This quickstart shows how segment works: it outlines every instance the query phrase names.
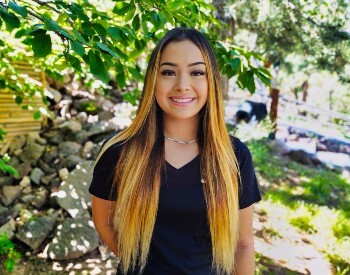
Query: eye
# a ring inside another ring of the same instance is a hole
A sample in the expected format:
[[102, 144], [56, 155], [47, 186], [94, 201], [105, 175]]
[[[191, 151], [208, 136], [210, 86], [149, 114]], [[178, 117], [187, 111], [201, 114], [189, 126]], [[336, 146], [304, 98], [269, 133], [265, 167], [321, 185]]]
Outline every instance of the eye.
[[191, 72], [191, 76], [201, 76], [205, 75], [205, 72], [201, 70], [196, 70]]
[[175, 76], [175, 72], [171, 70], [165, 70], [161, 72], [162, 75], [167, 76]]

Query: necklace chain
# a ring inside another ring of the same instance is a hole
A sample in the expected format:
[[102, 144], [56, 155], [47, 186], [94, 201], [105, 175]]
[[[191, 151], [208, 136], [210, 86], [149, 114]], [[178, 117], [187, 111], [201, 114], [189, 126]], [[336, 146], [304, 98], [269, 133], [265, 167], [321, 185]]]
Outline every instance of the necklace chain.
[[185, 145], [190, 144], [197, 141], [197, 138], [193, 140], [187, 141], [186, 142], [177, 140], [166, 136], [164, 134], [164, 138], [171, 141], [181, 144]]

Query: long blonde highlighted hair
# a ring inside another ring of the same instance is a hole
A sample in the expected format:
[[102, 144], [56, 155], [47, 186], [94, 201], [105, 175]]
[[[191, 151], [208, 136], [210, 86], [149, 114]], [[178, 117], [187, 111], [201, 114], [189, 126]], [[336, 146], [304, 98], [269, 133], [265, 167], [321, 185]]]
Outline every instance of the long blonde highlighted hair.
[[116, 165], [114, 183], [117, 193], [117, 198], [114, 211], [114, 224], [121, 269], [125, 274], [128, 270], [143, 269], [146, 264], [158, 208], [161, 173], [165, 166], [163, 127], [162, 122], [162, 112], [154, 97], [157, 75], [161, 53], [170, 42], [177, 41], [189, 40], [196, 44], [201, 51], [207, 68], [208, 86], [208, 97], [207, 102], [201, 111], [198, 130], [198, 141], [201, 152], [201, 173], [204, 180], [203, 187], [206, 200], [208, 217], [212, 246], [213, 261], [212, 266], [218, 274], [233, 274], [235, 264], [235, 252], [238, 235], [238, 176], [239, 172], [236, 157], [232, 148], [232, 144], [227, 132], [224, 120], [223, 103], [219, 72], [214, 55], [209, 43], [203, 34], [197, 30], [185, 28], [175, 28], [167, 33], [156, 46], [151, 55], [146, 74], [141, 100], [137, 114], [131, 125], [109, 140], [102, 149], [97, 159], [111, 146], [117, 143], [123, 144], [119, 160]]

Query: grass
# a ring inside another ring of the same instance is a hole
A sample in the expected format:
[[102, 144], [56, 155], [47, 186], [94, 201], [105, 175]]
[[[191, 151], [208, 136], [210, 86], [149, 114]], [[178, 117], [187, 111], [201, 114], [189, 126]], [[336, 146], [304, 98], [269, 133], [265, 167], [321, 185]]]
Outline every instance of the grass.
[[[248, 146], [252, 154], [254, 164], [257, 172], [263, 181], [269, 183], [261, 188], [263, 195], [263, 200], [268, 203], [264, 205], [264, 212], [269, 215], [268, 204], [280, 205], [286, 209], [289, 224], [305, 234], [307, 234], [317, 248], [322, 251], [332, 264], [337, 275], [350, 273], [350, 184], [349, 180], [343, 177], [340, 171], [334, 171], [326, 168], [312, 167], [305, 166], [291, 161], [287, 158], [282, 156], [277, 156], [271, 151], [266, 138], [258, 140], [253, 140], [249, 141]], [[274, 228], [268, 228], [269, 233], [273, 236]], [[269, 274], [264, 272], [256, 274]]]

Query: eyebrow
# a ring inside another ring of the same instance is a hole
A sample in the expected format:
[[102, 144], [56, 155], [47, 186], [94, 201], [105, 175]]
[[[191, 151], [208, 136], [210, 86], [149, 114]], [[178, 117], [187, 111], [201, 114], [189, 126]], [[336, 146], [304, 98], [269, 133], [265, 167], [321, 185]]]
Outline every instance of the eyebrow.
[[[175, 63], [169, 62], [164, 62], [160, 64], [160, 66], [167, 65], [177, 67], [179, 66]], [[190, 63], [188, 66], [189, 67], [202, 64], [203, 65], [205, 65], [205, 63], [201, 61], [199, 62]]]

